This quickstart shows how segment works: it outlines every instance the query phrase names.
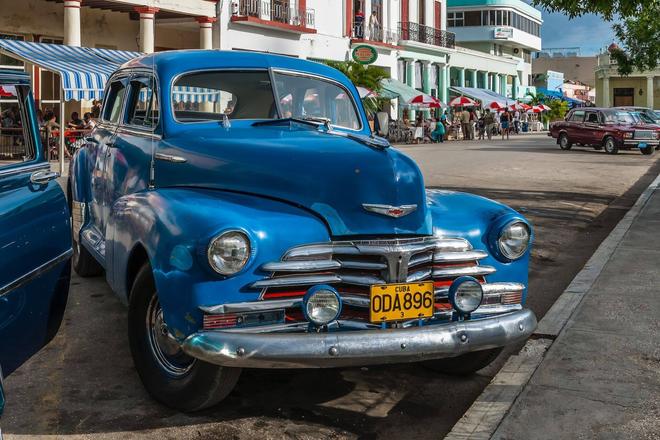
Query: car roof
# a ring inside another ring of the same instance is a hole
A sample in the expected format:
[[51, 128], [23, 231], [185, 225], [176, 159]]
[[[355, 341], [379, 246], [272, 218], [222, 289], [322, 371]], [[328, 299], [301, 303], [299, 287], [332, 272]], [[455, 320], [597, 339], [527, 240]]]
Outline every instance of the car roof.
[[343, 83], [350, 83], [346, 77], [339, 71], [322, 63], [279, 55], [245, 51], [197, 50], [179, 50], [175, 51], [167, 51], [149, 54], [133, 59], [122, 66], [120, 70], [140, 68], [156, 70], [161, 78], [178, 76], [183, 73], [201, 70], [230, 68], [243, 69], [276, 69], [300, 71], [314, 74], [337, 80]]

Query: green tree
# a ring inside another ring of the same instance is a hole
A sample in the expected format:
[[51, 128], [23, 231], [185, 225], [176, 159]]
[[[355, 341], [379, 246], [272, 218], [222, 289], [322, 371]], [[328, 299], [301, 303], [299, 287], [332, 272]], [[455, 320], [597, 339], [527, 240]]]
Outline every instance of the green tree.
[[611, 50], [612, 58], [617, 61], [619, 72], [624, 75], [628, 75], [634, 70], [645, 71], [655, 69], [660, 62], [660, 0], [532, 0], [534, 5], [543, 7], [552, 12], [562, 12], [573, 18], [590, 13], [597, 14], [608, 22], [620, 21], [612, 26], [618, 39], [624, 48]]
[[547, 98], [543, 93], [539, 92], [535, 93], [529, 92], [525, 95], [530, 97], [530, 105], [537, 105], [545, 103], [545, 102]]
[[565, 115], [569, 110], [569, 106], [567, 102], [559, 99], [552, 99], [545, 102], [550, 108], [547, 114], [547, 116], [550, 121], [554, 121], [564, 119]]
[[[327, 60], [326, 64], [342, 72], [357, 86], [366, 88], [378, 94], [382, 88], [380, 80], [391, 77], [385, 69], [375, 66], [369, 66], [358, 63], [354, 61], [350, 61], [340, 62]], [[380, 98], [370, 97], [361, 100], [366, 110], [371, 113], [375, 113], [384, 106], [389, 104], [389, 100]]]

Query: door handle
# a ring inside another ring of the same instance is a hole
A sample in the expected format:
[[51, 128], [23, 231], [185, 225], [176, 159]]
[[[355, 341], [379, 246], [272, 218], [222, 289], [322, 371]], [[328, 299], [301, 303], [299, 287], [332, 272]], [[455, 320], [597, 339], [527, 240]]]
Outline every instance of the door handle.
[[30, 176], [30, 181], [35, 184], [40, 184], [38, 185], [46, 184], [50, 181], [56, 179], [60, 177], [60, 173], [51, 171], [37, 171]]

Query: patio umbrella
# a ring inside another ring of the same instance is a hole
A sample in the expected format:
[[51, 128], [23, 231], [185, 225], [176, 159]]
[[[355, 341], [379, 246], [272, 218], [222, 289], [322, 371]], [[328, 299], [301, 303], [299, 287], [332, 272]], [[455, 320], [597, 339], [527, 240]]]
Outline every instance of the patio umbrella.
[[407, 102], [409, 105], [416, 106], [431, 108], [440, 108], [443, 104], [436, 98], [426, 94], [422, 94], [414, 97]]
[[474, 100], [470, 98], [464, 96], [460, 96], [451, 100], [448, 105], [451, 107], [461, 106], [465, 107], [466, 106], [478, 106], [478, 103]]
[[551, 110], [551, 108], [544, 104], [540, 104], [535, 107], [539, 108], [542, 111], [547, 111]]
[[522, 105], [522, 109], [525, 111], [527, 111], [533, 108], [533, 107], [527, 104], [523, 103], [520, 105]]
[[369, 89], [364, 87], [358, 86], [357, 89], [359, 93], [360, 98], [363, 99], [369, 97], [377, 97], [378, 95], [373, 91]]
[[488, 108], [495, 111], [500, 111], [504, 109], [505, 107], [502, 106], [502, 105], [495, 101], [493, 101], [486, 107]]
[[4, 85], [6, 86], [0, 86], [0, 97], [2, 97], [7, 98], [16, 96], [16, 90], [14, 86]]
[[517, 103], [519, 102], [515, 102], [507, 107], [512, 111], [520, 110], [524, 109], [522, 105], [523, 104]]
[[536, 106], [535, 106], [525, 111], [528, 113], [541, 113], [542, 111], [541, 109]]

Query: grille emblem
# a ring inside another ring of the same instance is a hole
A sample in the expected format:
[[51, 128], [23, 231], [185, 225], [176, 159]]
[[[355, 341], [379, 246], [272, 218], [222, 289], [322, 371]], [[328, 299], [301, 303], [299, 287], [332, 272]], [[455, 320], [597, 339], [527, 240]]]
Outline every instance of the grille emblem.
[[388, 205], [372, 204], [362, 204], [363, 208], [368, 211], [388, 216], [395, 218], [399, 218], [411, 213], [417, 209], [417, 205], [413, 204], [397, 206]]

